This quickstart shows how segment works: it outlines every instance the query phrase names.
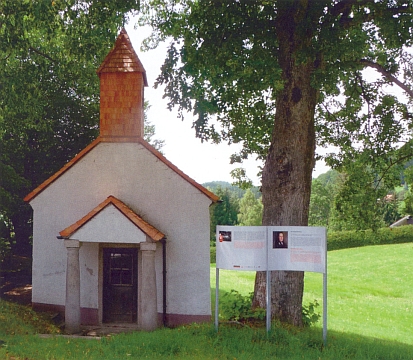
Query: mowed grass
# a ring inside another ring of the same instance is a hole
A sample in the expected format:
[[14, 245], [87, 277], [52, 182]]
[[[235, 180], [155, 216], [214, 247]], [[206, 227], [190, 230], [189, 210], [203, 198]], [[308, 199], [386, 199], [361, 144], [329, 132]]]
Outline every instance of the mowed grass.
[[[172, 329], [162, 329], [152, 332], [138, 332], [127, 334], [120, 334], [98, 340], [71, 338], [57, 336], [46, 339], [38, 337], [37, 333], [44, 331], [56, 332], [57, 330], [46, 323], [34, 312], [5, 302], [0, 303], [0, 359], [26, 359], [33, 360], [56, 359], [190, 359], [298, 359], [315, 360], [352, 359], [413, 360], [413, 314], [412, 310], [413, 296], [413, 280], [412, 275], [413, 244], [404, 244], [359, 248], [328, 252], [328, 340], [325, 348], [322, 340], [321, 323], [314, 328], [298, 329], [274, 324], [270, 333], [266, 333], [265, 328], [253, 328], [221, 323], [217, 334], [212, 324], [193, 325]], [[246, 295], [253, 290], [254, 272], [220, 271], [220, 292], [234, 289]], [[322, 295], [322, 274], [306, 273], [305, 284], [305, 304], [316, 299], [321, 303]], [[215, 267], [211, 267], [211, 283], [213, 298], [215, 293]]]
[[[335, 251], [328, 254], [328, 327], [337, 331], [355, 333], [368, 336], [398, 341], [413, 345], [413, 243], [394, 245], [373, 246]], [[321, 286], [316, 289], [319, 282], [314, 274], [307, 274], [305, 291], [307, 298], [321, 292]]]
[[[413, 345], [413, 243], [373, 246], [362, 247], [328, 252], [327, 273], [327, 291], [328, 297], [327, 304], [328, 310], [327, 329], [342, 332], [397, 341]], [[234, 289], [245, 295], [253, 290], [255, 273], [246, 271], [240, 272], [225, 270], [220, 270], [220, 293]], [[305, 276], [304, 305], [317, 300], [320, 305], [317, 311], [322, 315], [323, 283], [323, 274], [306, 272]], [[215, 293], [215, 267], [211, 267], [211, 285]], [[317, 326], [322, 328], [321, 320]]]
[[0, 359], [13, 360], [71, 360], [88, 359], [107, 360], [142, 359], [197, 359], [238, 360], [275, 359], [296, 360], [300, 359], [311, 360], [334, 360], [341, 359], [364, 360], [374, 359], [387, 360], [400, 360], [413, 359], [413, 347], [409, 345], [348, 334], [333, 333], [328, 345], [324, 347], [319, 335], [314, 329], [308, 329], [301, 331], [276, 326], [268, 335], [264, 329], [240, 328], [223, 324], [217, 334], [211, 325], [192, 325], [174, 329], [161, 329], [151, 333], [143, 332], [138, 332], [127, 334], [120, 334], [98, 340], [57, 337], [43, 339], [33, 335], [18, 335], [6, 339], [6, 346], [0, 349]]

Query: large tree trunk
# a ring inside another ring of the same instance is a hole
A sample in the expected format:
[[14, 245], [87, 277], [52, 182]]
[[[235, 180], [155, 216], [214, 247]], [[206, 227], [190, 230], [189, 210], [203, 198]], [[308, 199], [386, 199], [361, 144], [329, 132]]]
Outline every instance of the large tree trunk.
[[[308, 214], [311, 188], [312, 172], [314, 166], [315, 140], [314, 115], [317, 98], [317, 92], [311, 85], [311, 78], [314, 72], [314, 61], [303, 63], [295, 57], [300, 50], [304, 49], [310, 44], [311, 32], [299, 30], [298, 25], [307, 10], [300, 7], [297, 2], [292, 6], [290, 2], [286, 2], [284, 8], [280, 6], [277, 18], [276, 30], [279, 41], [279, 59], [283, 74], [284, 88], [277, 94], [276, 111], [271, 144], [262, 175], [263, 225], [270, 226], [306, 226], [308, 222]], [[272, 317], [297, 326], [302, 326], [302, 304], [304, 273], [300, 272], [273, 271], [271, 275], [272, 307]], [[258, 272], [256, 277], [254, 306], [265, 307], [265, 273]]]

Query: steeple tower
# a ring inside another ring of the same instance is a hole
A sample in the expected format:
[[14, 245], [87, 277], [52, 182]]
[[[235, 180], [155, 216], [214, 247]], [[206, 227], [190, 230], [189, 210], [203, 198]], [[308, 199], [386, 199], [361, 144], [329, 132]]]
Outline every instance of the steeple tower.
[[110, 51], [97, 71], [100, 81], [100, 136], [105, 137], [143, 137], [144, 133], [144, 87], [148, 85], [145, 70], [136, 53], [133, 48], [128, 35], [124, 29], [122, 29], [115, 43], [114, 48]]

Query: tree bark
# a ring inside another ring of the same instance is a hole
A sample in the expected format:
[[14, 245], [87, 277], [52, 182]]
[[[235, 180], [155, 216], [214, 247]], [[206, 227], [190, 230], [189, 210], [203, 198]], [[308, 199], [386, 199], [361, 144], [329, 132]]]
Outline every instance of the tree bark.
[[[297, 54], [310, 45], [312, 34], [300, 23], [306, 11], [305, 2], [295, 2], [293, 7], [290, 2], [286, 2], [285, 6], [280, 6], [277, 18], [276, 30], [279, 41], [279, 61], [282, 71], [284, 86], [277, 95], [273, 135], [262, 176], [263, 212], [263, 225], [270, 226], [306, 226], [308, 222], [308, 216], [311, 187], [312, 171], [314, 166], [315, 144], [315, 136], [314, 117], [317, 100], [317, 90], [311, 86], [311, 82], [315, 61], [300, 62], [297, 58]], [[272, 309], [272, 317], [297, 326], [302, 326], [302, 304], [304, 272], [297, 272], [273, 271], [271, 275]], [[254, 306], [265, 307], [265, 273], [257, 273], [255, 287]]]

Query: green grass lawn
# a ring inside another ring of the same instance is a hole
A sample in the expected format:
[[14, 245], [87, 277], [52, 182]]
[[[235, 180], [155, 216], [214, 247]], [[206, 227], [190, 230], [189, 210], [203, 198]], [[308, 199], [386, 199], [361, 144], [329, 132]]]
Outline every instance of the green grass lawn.
[[[336, 331], [393, 340], [413, 345], [413, 243], [396, 245], [369, 246], [328, 252], [327, 274], [328, 308], [328, 314], [327, 329]], [[253, 290], [255, 273], [246, 271], [241, 272], [225, 270], [220, 270], [220, 292], [227, 291], [234, 289], [245, 295]], [[322, 274], [307, 272], [305, 275], [304, 306], [316, 299], [320, 304], [318, 312], [322, 313], [322, 303], [323, 295], [322, 286], [323, 278]], [[215, 295], [215, 267], [211, 266], [211, 286]], [[323, 327], [320, 322], [318, 326]]]
[[[44, 339], [38, 337], [37, 332], [55, 330], [33, 311], [0, 301], [0, 359], [20, 360], [69, 359], [192, 359], [295, 359], [317, 360], [352, 359], [413, 360], [413, 244], [402, 244], [357, 248], [328, 252], [328, 337], [327, 346], [323, 347], [321, 323], [314, 328], [298, 329], [278, 325], [273, 327], [269, 334], [262, 328], [240, 327], [236, 325], [221, 324], [217, 334], [212, 324], [193, 325], [172, 329], [160, 329], [151, 333], [139, 332], [116, 335], [98, 340], [93, 340], [59, 337]], [[253, 290], [254, 272], [221, 271], [220, 276], [220, 288], [222, 292], [234, 289], [245, 295]], [[322, 274], [306, 273], [304, 303], [322, 299]], [[215, 268], [211, 267], [212, 299], [215, 293]]]
[[[329, 328], [339, 331], [365, 335], [385, 339], [393, 340], [413, 345], [413, 243], [397, 245], [387, 245], [335, 251], [328, 254], [328, 308]], [[306, 297], [313, 296], [322, 291], [314, 274], [307, 274], [305, 286]]]

